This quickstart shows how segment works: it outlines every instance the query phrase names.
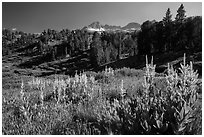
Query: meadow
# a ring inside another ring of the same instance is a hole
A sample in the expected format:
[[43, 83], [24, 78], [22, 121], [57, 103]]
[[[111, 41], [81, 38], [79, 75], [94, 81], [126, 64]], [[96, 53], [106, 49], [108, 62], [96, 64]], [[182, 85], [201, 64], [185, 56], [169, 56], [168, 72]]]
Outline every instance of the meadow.
[[198, 78], [198, 73], [193, 68], [192, 62], [186, 62], [185, 55], [183, 61], [180, 65], [179, 69], [174, 69], [169, 63], [166, 73], [159, 74], [155, 72], [156, 65], [153, 62], [153, 57], [149, 64], [146, 56], [146, 67], [143, 69], [136, 69], [124, 68], [118, 69], [106, 68], [104, 71], [98, 72], [89, 71], [76, 73], [75, 76], [61, 75], [55, 75], [44, 77], [22, 76], [17, 76], [7, 72], [4, 68], [2, 84], [2, 134], [5, 135], [92, 135], [128, 135], [132, 134], [153, 135], [162, 134], [181, 135], [185, 134], [202, 135], [202, 98], [201, 79]]

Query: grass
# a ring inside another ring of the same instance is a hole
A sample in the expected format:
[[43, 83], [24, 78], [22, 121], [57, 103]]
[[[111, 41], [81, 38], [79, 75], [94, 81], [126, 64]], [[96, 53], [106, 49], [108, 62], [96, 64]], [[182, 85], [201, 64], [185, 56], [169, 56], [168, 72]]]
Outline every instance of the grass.
[[[146, 63], [146, 70], [138, 70], [126, 68], [114, 70], [110, 68], [107, 68], [103, 71], [98, 73], [94, 72], [86, 72], [77, 74], [73, 77], [62, 75], [55, 75], [41, 78], [21, 76], [21, 77], [5, 71], [3, 74], [2, 85], [3, 88], [2, 93], [2, 134], [7, 135], [46, 135], [50, 134], [59, 135], [63, 134], [72, 135], [78, 135], [119, 134], [202, 134], [202, 109], [201, 97], [195, 100], [194, 106], [188, 105], [188, 108], [192, 107], [191, 113], [184, 115], [182, 115], [183, 102], [187, 102], [189, 100], [168, 100], [168, 95], [172, 96], [174, 91], [181, 92], [177, 87], [173, 88], [174, 90], [169, 93], [167, 91], [167, 87], [169, 86], [167, 78], [170, 74], [167, 76], [155, 74], [153, 62], [150, 64]], [[188, 119], [188, 116], [192, 116], [193, 119]], [[168, 102], [169, 101], [173, 102], [171, 106]], [[154, 95], [152, 98], [151, 93], [152, 90]], [[168, 117], [170, 113], [172, 113], [172, 117]], [[191, 88], [193, 89], [197, 92], [197, 88]], [[190, 121], [184, 124], [183, 121]], [[184, 93], [182, 97], [186, 96]], [[155, 105], [161, 105], [156, 107]], [[179, 73], [179, 78], [181, 77]]]

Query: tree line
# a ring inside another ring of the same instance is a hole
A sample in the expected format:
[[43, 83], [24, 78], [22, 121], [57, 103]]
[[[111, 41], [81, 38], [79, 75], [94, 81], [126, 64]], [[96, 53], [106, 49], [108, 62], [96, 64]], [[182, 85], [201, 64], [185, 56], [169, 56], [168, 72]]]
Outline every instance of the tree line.
[[202, 17], [198, 16], [194, 17], [186, 17], [185, 12], [186, 14], [186, 12], [182, 3], [181, 6], [178, 8], [177, 13], [175, 20], [172, 19], [172, 15], [170, 9], [168, 8], [164, 17], [162, 21], [156, 22], [158, 21], [145, 21], [141, 26], [141, 30], [138, 35], [138, 49], [140, 54], [150, 54], [167, 52], [172, 51], [188, 50], [192, 52], [196, 50], [201, 50], [202, 48]]
[[72, 30], [64, 29], [60, 31], [52, 30], [51, 29], [45, 30], [39, 35], [23, 33], [24, 32], [10, 32], [4, 28], [3, 32], [3, 36], [2, 40], [3, 44], [3, 55], [8, 54], [11, 49], [15, 47], [29, 47], [27, 52], [32, 52], [34, 49], [38, 51], [39, 54], [48, 54], [51, 60], [55, 60], [62, 57], [69, 56], [75, 56], [89, 49], [90, 53], [90, 59], [93, 65], [97, 67], [103, 64], [107, 63], [123, 58], [124, 55], [128, 56], [145, 55], [164, 53], [173, 51], [174, 52], [176, 51], [187, 50], [192, 52], [197, 51], [201, 51], [202, 47], [202, 17], [198, 16], [192, 17], [186, 17], [186, 12], [184, 8], [183, 4], [181, 4], [177, 11], [176, 17], [173, 21], [171, 12], [169, 8], [167, 10], [165, 15], [161, 21], [152, 21], [146, 20], [141, 26], [141, 30], [133, 32], [107, 32], [97, 33], [99, 32], [90, 33], [85, 30]]
[[138, 55], [145, 55], [160, 54], [170, 52], [175, 52], [182, 51], [189, 52], [194, 53], [192, 52], [202, 51], [202, 17], [200, 16], [190, 17], [186, 17], [186, 12], [182, 3], [177, 11], [177, 15], [173, 21], [172, 16], [170, 8], [168, 8], [165, 15], [161, 21], [154, 21], [156, 20], [151, 21], [147, 20], [141, 26], [141, 30], [133, 33], [127, 34], [121, 32], [112, 34], [110, 33], [102, 33], [101, 35], [96, 33], [93, 38], [92, 49], [93, 54], [92, 55], [93, 64], [99, 65], [120, 59], [120, 56], [124, 53], [129, 53], [129, 56]]

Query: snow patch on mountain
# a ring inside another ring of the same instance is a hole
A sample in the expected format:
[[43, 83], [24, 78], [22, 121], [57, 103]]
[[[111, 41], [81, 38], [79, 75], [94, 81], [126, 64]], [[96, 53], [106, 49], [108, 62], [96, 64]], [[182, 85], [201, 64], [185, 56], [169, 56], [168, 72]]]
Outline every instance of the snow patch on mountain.
[[87, 26], [83, 28], [83, 30], [87, 30], [89, 32], [93, 32], [98, 31], [96, 32], [111, 31], [120, 31], [129, 32], [133, 31], [141, 29], [140, 28], [140, 24], [133, 22], [130, 23], [123, 27], [120, 26], [110, 25], [105, 24], [107, 25], [101, 25], [99, 21], [95, 21], [97, 22], [94, 22]]

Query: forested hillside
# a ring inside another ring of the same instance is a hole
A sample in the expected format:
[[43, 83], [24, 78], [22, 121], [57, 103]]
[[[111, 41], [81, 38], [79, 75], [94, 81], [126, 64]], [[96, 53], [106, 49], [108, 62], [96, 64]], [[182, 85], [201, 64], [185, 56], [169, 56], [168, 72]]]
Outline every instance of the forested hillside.
[[177, 52], [181, 52], [181, 51], [192, 54], [197, 52], [201, 52], [202, 48], [202, 17], [198, 16], [192, 17], [186, 17], [185, 12], [186, 12], [182, 4], [177, 11], [176, 19], [172, 19], [172, 15], [170, 9], [167, 10], [165, 15], [161, 21], [146, 21], [141, 25], [141, 29], [139, 30], [129, 32], [119, 31], [115, 31], [89, 32], [84, 29], [72, 30], [65, 29], [58, 31], [50, 29], [46, 30], [39, 34], [30, 34], [19, 31], [12, 31], [8, 29], [3, 29], [2, 36], [3, 56], [10, 55], [17, 53], [21, 53], [20, 55], [28, 58], [27, 60], [23, 60], [18, 66], [31, 68], [47, 62], [56, 61], [62, 59], [67, 59], [79, 56], [85, 53], [88, 56], [81, 58], [83, 63], [84, 59], [86, 64], [83, 69], [85, 70], [87, 65], [91, 68], [96, 68], [115, 61], [132, 56], [136, 59], [142, 55], [157, 55], [165, 53]]

